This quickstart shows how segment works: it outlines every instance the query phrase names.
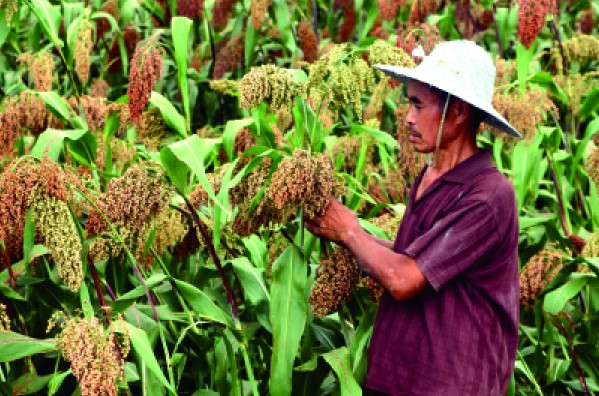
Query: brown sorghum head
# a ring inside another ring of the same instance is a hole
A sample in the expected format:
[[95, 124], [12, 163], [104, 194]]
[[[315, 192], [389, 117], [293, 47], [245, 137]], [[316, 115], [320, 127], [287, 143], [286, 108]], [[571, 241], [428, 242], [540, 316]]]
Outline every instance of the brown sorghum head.
[[218, 80], [223, 79], [227, 72], [232, 72], [241, 62], [243, 60], [245, 44], [245, 36], [243, 32], [242, 33], [230, 39], [222, 49], [217, 52], [214, 63], [213, 79]]
[[155, 223], [155, 234], [153, 242], [153, 247], [159, 256], [168, 250], [183, 242], [184, 239], [190, 228], [187, 221], [179, 211], [172, 209], [166, 209], [157, 216]]
[[577, 24], [578, 29], [581, 33], [589, 35], [591, 34], [594, 26], [596, 26], [595, 19], [592, 7], [589, 7], [581, 12], [578, 17]]
[[203, 10], [203, 0], [177, 0], [177, 15], [184, 16], [190, 19], [201, 19]]
[[72, 190], [69, 184], [79, 185], [76, 175], [66, 172], [57, 164], [46, 158], [40, 161], [31, 157], [20, 157], [7, 166], [0, 177], [0, 224], [4, 225], [5, 236], [4, 241], [12, 262], [16, 262], [22, 257], [23, 237], [24, 226], [28, 211], [31, 204], [34, 191], [64, 202], [70, 201], [72, 197]]
[[84, 18], [79, 25], [75, 44], [74, 55], [74, 60], [75, 70], [80, 82], [84, 85], [88, 82], [91, 65], [91, 54], [93, 45], [92, 38], [92, 25], [90, 21]]
[[545, 24], [546, 16], [549, 12], [552, 6], [553, 0], [518, 0], [519, 5], [518, 14], [518, 36], [519, 40], [526, 48], [530, 48], [532, 44]]
[[393, 21], [397, 16], [400, 9], [400, 1], [396, 0], [377, 0], [379, 11], [379, 18], [384, 21]]
[[[166, 180], [166, 174], [159, 164], [150, 161], [146, 161], [132, 166], [120, 177], [109, 180], [108, 190], [97, 199], [96, 204], [111, 223], [121, 223], [139, 231], [155, 218], [168, 204], [170, 197], [173, 192]], [[107, 225], [97, 209], [91, 209], [89, 215], [88, 222], [86, 226], [87, 235], [92, 236], [100, 234], [107, 230]]]
[[312, 23], [308, 20], [302, 20], [298, 25], [298, 29], [297, 33], [299, 42], [303, 53], [303, 57], [305, 61], [309, 63], [313, 63], [318, 57], [318, 43], [316, 35], [312, 26]]
[[523, 94], [516, 90], [502, 93], [498, 91], [494, 94], [493, 101], [494, 108], [510, 122], [522, 135], [523, 139], [531, 141], [533, 140], [537, 130], [537, 125], [543, 121], [550, 111], [557, 117], [559, 116], [558, 110], [552, 100], [550, 99], [548, 91], [536, 88], [531, 88], [526, 90]]
[[368, 296], [371, 301], [378, 304], [385, 290], [382, 285], [372, 278], [368, 276], [362, 277], [362, 284], [367, 290]]
[[226, 25], [233, 11], [236, 0], [220, 0], [215, 2], [212, 11], [212, 26], [216, 28], [223, 27]]
[[[56, 345], [65, 360], [70, 363], [72, 372], [78, 381], [82, 396], [116, 396], [118, 392], [117, 383], [124, 378], [124, 359], [128, 354], [130, 348], [128, 335], [121, 320], [113, 322], [110, 328], [105, 328], [97, 317], [88, 318], [72, 317], [64, 320], [61, 324], [60, 332], [56, 338]], [[53, 324], [48, 325], [52, 328]]]
[[585, 168], [591, 180], [594, 181], [597, 186], [599, 186], [599, 147], [594, 147], [590, 152], [587, 158], [584, 163]]
[[72, 97], [67, 100], [68, 104], [71, 106], [75, 113], [79, 114], [81, 110], [90, 131], [96, 131], [104, 128], [108, 113], [109, 108], [105, 97], [90, 96], [84, 95], [80, 97]]
[[414, 0], [411, 7], [409, 19], [410, 24], [418, 24], [424, 22], [430, 14], [434, 14], [438, 12], [442, 9], [445, 4], [445, 0]]
[[343, 193], [343, 188], [338, 182], [332, 165], [328, 157], [323, 154], [315, 154], [311, 155], [306, 151], [296, 149], [293, 156], [284, 158], [272, 176], [271, 182], [268, 188], [268, 194], [277, 210], [290, 209], [293, 214], [300, 206], [311, 218], [316, 214], [322, 214], [325, 210], [331, 195], [338, 196]]
[[349, 0], [343, 10], [343, 14], [342, 18], [343, 22], [339, 28], [337, 42], [342, 43], [348, 42], [352, 35], [356, 26], [357, 20], [357, 14], [355, 9], [354, 0]]
[[256, 108], [264, 101], [272, 111], [284, 108], [290, 108], [293, 104], [296, 96], [302, 96], [304, 92], [304, 87], [302, 83], [297, 82], [291, 73], [274, 65], [263, 65], [265, 66], [253, 67], [240, 81], [238, 86], [240, 97], [240, 107], [245, 108]]
[[151, 93], [155, 83], [161, 78], [162, 74], [163, 61], [162, 57], [164, 52], [160, 46], [153, 40], [149, 40], [138, 46], [131, 62], [129, 85], [127, 90], [130, 114], [132, 122], [136, 123], [140, 123], [142, 113], [149, 101]]
[[110, 87], [108, 83], [104, 80], [101, 78], [95, 78], [97, 79], [93, 79], [92, 83], [90, 85], [90, 96], [95, 97], [99, 97], [106, 98], [108, 94], [108, 91]]
[[[120, 10], [116, 0], [109, 0], [104, 3], [100, 9], [100, 11], [104, 12], [114, 17], [117, 22], [120, 20]], [[96, 28], [96, 36], [97, 40], [101, 39], [103, 35], [111, 29], [110, 23], [107, 18], [95, 18]]]
[[554, 278], [562, 268], [564, 264], [564, 259], [563, 254], [551, 247], [547, 247], [532, 257], [529, 262], [520, 272], [520, 300], [522, 305], [530, 310], [534, 308], [536, 298], [542, 291]]
[[18, 58], [20, 62], [27, 65], [28, 70], [34, 81], [35, 89], [40, 92], [52, 90], [52, 78], [54, 70], [54, 60], [50, 52], [44, 51], [37, 53], [29, 53], [29, 52], [21, 54]]
[[411, 55], [416, 63], [419, 63], [422, 59], [421, 57], [413, 55], [412, 51], [418, 47], [421, 47], [427, 56], [437, 44], [443, 41], [437, 26], [422, 23], [414, 25], [403, 25], [398, 28], [397, 33], [396, 46], [404, 50], [406, 53]]
[[324, 317], [337, 309], [343, 303], [347, 301], [359, 283], [361, 272], [357, 260], [350, 251], [342, 247], [338, 247], [328, 255], [321, 258], [316, 274], [313, 287], [310, 296], [310, 309], [313, 314], [318, 317]]
[[252, 0], [251, 5], [250, 14], [253, 26], [255, 29], [259, 29], [262, 25], [269, 8], [273, 0]]

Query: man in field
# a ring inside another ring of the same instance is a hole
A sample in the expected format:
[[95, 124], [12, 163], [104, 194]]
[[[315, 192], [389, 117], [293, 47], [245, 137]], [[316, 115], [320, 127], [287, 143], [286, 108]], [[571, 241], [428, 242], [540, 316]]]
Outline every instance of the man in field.
[[495, 167], [490, 152], [476, 148], [476, 134], [481, 121], [515, 136], [521, 136], [491, 105], [495, 72], [491, 57], [481, 48], [468, 40], [441, 43], [414, 69], [386, 66], [376, 67], [407, 85], [407, 96], [411, 105], [406, 121], [410, 132], [409, 142], [417, 152], [432, 154], [432, 161], [421, 172], [412, 186], [407, 207], [394, 243], [373, 237], [361, 228], [354, 213], [333, 198], [324, 214], [306, 222], [310, 231], [349, 248], [357, 258], [362, 269], [385, 288], [375, 323], [369, 351], [368, 371], [365, 385], [367, 395], [504, 395], [512, 374], [517, 347], [519, 302], [518, 265], [518, 218], [513, 186]]

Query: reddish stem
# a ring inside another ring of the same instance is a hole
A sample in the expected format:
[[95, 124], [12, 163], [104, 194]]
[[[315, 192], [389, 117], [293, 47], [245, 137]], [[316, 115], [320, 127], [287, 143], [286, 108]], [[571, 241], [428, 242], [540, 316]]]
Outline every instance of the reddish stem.
[[110, 325], [110, 319], [108, 313], [109, 306], [107, 306], [103, 291], [100, 282], [96, 267], [91, 256], [88, 253], [88, 262], [94, 283], [95, 288], [103, 310], [105, 319], [107, 325]]
[[13, 271], [11, 264], [11, 261], [7, 251], [6, 247], [2, 246], [2, 248], [4, 259], [6, 263], [6, 267], [8, 271], [10, 280], [11, 286], [15, 291], [17, 290], [16, 285], [16, 278]]
[[203, 222], [202, 222], [192, 204], [187, 197], [183, 196], [187, 207], [194, 221], [198, 227], [207, 246], [215, 264], [226, 291], [227, 299], [231, 307], [235, 323], [237, 324], [238, 320], [238, 309], [234, 294], [227, 280], [220, 260], [216, 252], [211, 238]]

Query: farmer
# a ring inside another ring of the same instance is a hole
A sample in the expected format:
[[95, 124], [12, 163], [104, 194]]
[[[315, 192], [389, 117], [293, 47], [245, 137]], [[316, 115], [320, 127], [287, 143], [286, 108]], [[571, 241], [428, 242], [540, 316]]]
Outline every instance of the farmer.
[[407, 97], [411, 105], [406, 120], [410, 132], [409, 141], [417, 152], [431, 154], [432, 160], [420, 173], [411, 187], [408, 204], [394, 243], [373, 237], [361, 228], [354, 213], [332, 197], [324, 215], [307, 220], [307, 227], [313, 233], [347, 247], [357, 258], [363, 271], [381, 284], [386, 289], [381, 300], [370, 344], [367, 377], [365, 383], [366, 395], [475, 395], [479, 396], [504, 395], [510, 381], [517, 348], [519, 304], [518, 261], [518, 218], [513, 186], [495, 167], [489, 151], [477, 149], [476, 134], [481, 121], [514, 136], [521, 136], [491, 105], [495, 73], [492, 59], [482, 48], [470, 41], [453, 41], [440, 44], [414, 69], [382, 65], [375, 66], [396, 79], [407, 84]]

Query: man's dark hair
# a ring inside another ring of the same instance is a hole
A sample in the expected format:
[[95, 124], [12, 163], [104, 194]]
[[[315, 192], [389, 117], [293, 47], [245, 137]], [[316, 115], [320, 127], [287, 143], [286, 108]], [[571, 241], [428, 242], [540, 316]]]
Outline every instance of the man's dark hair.
[[[478, 131], [480, 125], [483, 121], [486, 114], [481, 110], [475, 106], [455, 96], [451, 96], [449, 105], [456, 101], [461, 100], [469, 106], [471, 110], [470, 115], [469, 129], [474, 136]], [[429, 87], [435, 96], [439, 98], [438, 104], [441, 111], [443, 111], [446, 99], [449, 94], [448, 93], [433, 86], [429, 85]]]

